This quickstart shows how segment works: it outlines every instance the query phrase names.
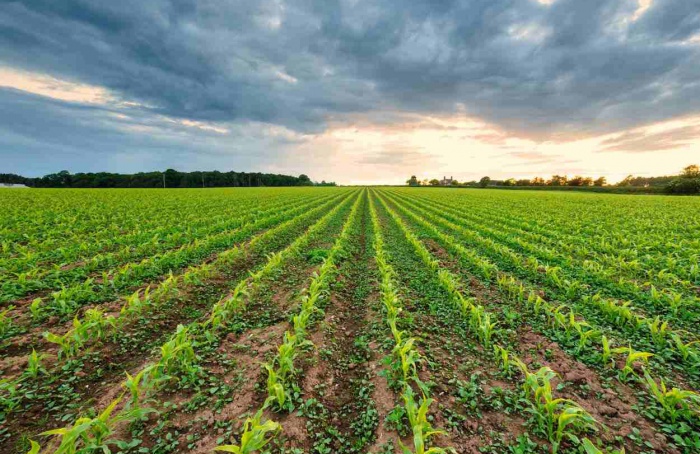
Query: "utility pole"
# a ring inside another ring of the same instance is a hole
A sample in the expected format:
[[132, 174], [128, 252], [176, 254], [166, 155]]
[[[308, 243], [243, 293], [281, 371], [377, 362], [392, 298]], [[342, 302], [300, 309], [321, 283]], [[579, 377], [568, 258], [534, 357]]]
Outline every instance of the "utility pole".
[[165, 178], [165, 174], [163, 171], [162, 175], [163, 179], [163, 186], [164, 190], [166, 187]]
[[204, 172], [201, 173], [202, 181], [202, 188], [204, 188], [205, 187]]

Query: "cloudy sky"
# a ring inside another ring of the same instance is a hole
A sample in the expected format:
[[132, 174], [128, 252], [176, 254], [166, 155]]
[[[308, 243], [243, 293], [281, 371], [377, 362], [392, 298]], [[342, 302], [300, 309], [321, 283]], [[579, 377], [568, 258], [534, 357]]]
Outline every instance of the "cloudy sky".
[[700, 163], [700, 0], [190, 0], [40, 0], [0, 2], [0, 171], [35, 176], [60, 170], [133, 172], [168, 168], [261, 171], [298, 174], [344, 183], [403, 182], [413, 173], [421, 178], [451, 176], [461, 180], [558, 174], [607, 175], [614, 181], [628, 174], [649, 175], [677, 173], [685, 164]]

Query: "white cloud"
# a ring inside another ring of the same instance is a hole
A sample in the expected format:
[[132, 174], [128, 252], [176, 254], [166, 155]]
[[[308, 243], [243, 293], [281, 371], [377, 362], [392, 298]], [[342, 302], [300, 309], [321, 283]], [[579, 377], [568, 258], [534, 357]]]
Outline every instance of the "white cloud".
[[0, 67], [0, 86], [19, 90], [64, 101], [83, 103], [101, 104], [105, 104], [113, 100], [109, 92], [104, 88], [81, 83], [77, 83], [61, 79], [47, 75], [23, 71], [14, 68], [4, 67]]

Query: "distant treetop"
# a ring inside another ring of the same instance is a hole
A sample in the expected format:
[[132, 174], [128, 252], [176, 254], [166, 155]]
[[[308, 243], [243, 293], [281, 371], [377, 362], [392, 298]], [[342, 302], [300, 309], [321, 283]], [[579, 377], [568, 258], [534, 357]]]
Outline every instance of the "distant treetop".
[[65, 170], [37, 178], [29, 178], [13, 174], [0, 174], [0, 183], [23, 184], [34, 187], [61, 188], [160, 188], [233, 187], [286, 186], [335, 186], [335, 182], [314, 183], [308, 176], [303, 174], [296, 177], [288, 175], [250, 172], [231, 172], [208, 171], [182, 172], [172, 169], [168, 169], [163, 172], [150, 172], [131, 174], [123, 174], [102, 172], [96, 173], [79, 173], [73, 174]]
[[[541, 177], [535, 177], [531, 179], [520, 179], [510, 178], [503, 180], [495, 180], [486, 175], [478, 181], [474, 181], [459, 183], [455, 180], [450, 180], [452, 186], [483, 187], [586, 187], [637, 188], [641, 191], [646, 188], [653, 192], [665, 192], [675, 194], [695, 194], [700, 193], [700, 165], [689, 165], [683, 169], [678, 176], [667, 176], [645, 177], [629, 175], [615, 185], [608, 185], [606, 177], [602, 176], [594, 180], [590, 177], [576, 176], [570, 178], [566, 175], [554, 175], [548, 180]], [[441, 180], [433, 179], [422, 182], [423, 186], [444, 186]], [[421, 186], [416, 176], [412, 176], [406, 183], [410, 186]]]

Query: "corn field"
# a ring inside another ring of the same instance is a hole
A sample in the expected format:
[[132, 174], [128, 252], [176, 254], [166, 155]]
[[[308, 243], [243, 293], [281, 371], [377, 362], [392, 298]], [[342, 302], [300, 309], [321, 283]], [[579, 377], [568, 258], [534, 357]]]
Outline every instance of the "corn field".
[[465, 189], [351, 188], [263, 188], [192, 190], [34, 190], [0, 192], [0, 453], [336, 453], [522, 453], [700, 453], [700, 200], [693, 198]]

